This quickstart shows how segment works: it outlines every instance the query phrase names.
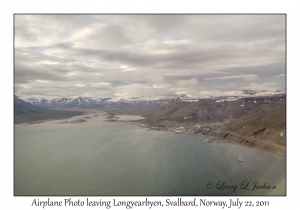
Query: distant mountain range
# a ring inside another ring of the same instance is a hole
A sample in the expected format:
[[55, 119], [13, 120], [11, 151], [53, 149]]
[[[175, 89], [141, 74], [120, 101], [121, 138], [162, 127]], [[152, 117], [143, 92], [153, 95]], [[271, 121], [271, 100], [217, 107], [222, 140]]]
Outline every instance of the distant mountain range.
[[260, 105], [266, 104], [283, 99], [285, 100], [285, 93], [281, 94], [277, 94], [270, 96], [258, 96], [252, 95], [245, 97], [232, 96], [228, 97], [214, 97], [203, 99], [194, 97], [184, 94], [178, 96], [170, 99], [164, 99], [150, 98], [150, 100], [141, 99], [136, 97], [116, 100], [112, 100], [111, 98], [98, 98], [96, 99], [87, 97], [69, 98], [57, 98], [50, 100], [42, 100], [40, 101], [32, 98], [28, 100], [32, 103], [26, 103], [35, 107], [42, 108], [58, 109], [67, 108], [98, 109], [105, 111], [111, 114], [116, 113], [139, 115], [146, 117], [150, 120], [169, 119], [179, 121], [203, 122], [224, 120], [232, 118], [236, 119], [248, 113]]
[[50, 108], [95, 108], [102, 105], [107, 103], [108, 100], [110, 100], [110, 98], [99, 98], [95, 99], [88, 97], [79, 97], [77, 98], [55, 98], [51, 100], [38, 100], [33, 98], [29, 98], [28, 100], [31, 104], [43, 107]]
[[150, 120], [168, 119], [172, 120], [190, 122], [222, 121], [231, 118], [236, 119], [248, 113], [257, 107], [264, 104], [268, 104], [274, 101], [285, 99], [285, 93], [279, 93], [265, 96], [257, 96], [253, 91], [247, 90], [243, 90], [251, 94], [246, 97], [236, 96], [221, 97], [199, 98], [185, 94], [180, 95], [172, 98], [159, 98], [151, 97], [146, 99], [136, 97], [119, 99], [105, 98], [78, 97], [76, 98], [55, 98], [51, 100], [39, 100], [31, 98], [26, 102], [15, 96], [15, 114], [42, 113], [53, 111], [53, 109], [75, 109], [79, 108], [83, 109], [99, 109], [108, 112], [109, 114], [118, 113], [138, 115], [146, 117]]
[[15, 95], [14, 96], [14, 122], [15, 124], [22, 123], [26, 123], [39, 121], [52, 120], [68, 118], [75, 116], [84, 114], [83, 112], [75, 111], [55, 110], [53, 110], [46, 108], [34, 105], [21, 99]]
[[70, 98], [66, 97], [60, 98], [55, 98], [51, 100], [46, 100], [44, 99], [40, 100], [33, 98], [29, 98], [28, 100], [31, 104], [46, 108], [100, 108], [114, 106], [118, 104], [135, 104], [148, 102], [148, 107], [150, 103], [154, 106], [162, 102], [173, 100], [177, 100], [190, 102], [193, 101], [197, 101], [201, 99], [213, 99], [222, 101], [223, 100], [237, 100], [237, 99], [249, 96], [268, 96], [276, 94], [285, 94], [281, 91], [263, 91], [243, 90], [241, 95], [237, 96], [225, 96], [211, 97], [195, 96], [186, 94], [182, 94], [174, 97], [165, 98], [157, 97], [144, 97], [140, 98], [136, 97], [124, 98], [98, 98], [84, 97]]
[[51, 112], [51, 110], [37, 106], [34, 105], [28, 102], [26, 102], [15, 95], [14, 96], [14, 114], [16, 115], [23, 114], [27, 114], [40, 113]]
[[118, 99], [118, 100], [111, 98], [100, 98], [82, 97], [78, 97], [76, 98], [55, 98], [51, 100], [38, 100], [34, 98], [30, 98], [29, 97], [28, 102], [34, 105], [47, 108], [99, 108], [107, 106], [113, 106], [117, 104], [133, 104], [143, 102], [151, 102], [156, 101], [167, 100], [169, 99], [161, 99], [147, 98], [148, 99], [135, 98], [137, 97]]

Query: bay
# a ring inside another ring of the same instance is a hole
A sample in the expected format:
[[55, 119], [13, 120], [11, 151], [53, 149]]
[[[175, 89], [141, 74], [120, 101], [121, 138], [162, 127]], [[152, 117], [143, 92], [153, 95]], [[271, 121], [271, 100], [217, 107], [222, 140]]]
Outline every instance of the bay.
[[[96, 117], [85, 123], [72, 124], [54, 123], [23, 125], [15, 126], [14, 151], [14, 195], [80, 195], [84, 196], [95, 195], [210, 195], [285, 195], [285, 159], [266, 152], [233, 144], [208, 143], [196, 136], [185, 134], [175, 134], [171, 132], [148, 130], [130, 124], [114, 122], [104, 122], [102, 118]], [[253, 189], [256, 181], [259, 186], [276, 186], [276, 189]], [[249, 183], [247, 189], [240, 189], [245, 183]], [[243, 162], [238, 161], [239, 156], [243, 157]]]

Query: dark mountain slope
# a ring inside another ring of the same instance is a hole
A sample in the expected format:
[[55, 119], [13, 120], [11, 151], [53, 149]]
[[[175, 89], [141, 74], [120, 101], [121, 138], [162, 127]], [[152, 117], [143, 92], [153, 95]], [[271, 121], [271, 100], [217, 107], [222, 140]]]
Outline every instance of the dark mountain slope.
[[50, 120], [55, 120], [67, 118], [83, 114], [83, 112], [76, 111], [54, 110], [36, 106], [24, 101], [16, 96], [14, 96], [14, 122], [15, 124], [41, 121]]
[[51, 110], [44, 108], [33, 105], [31, 103], [23, 101], [23, 100], [14, 95], [14, 115], [25, 114], [42, 113], [51, 112]]
[[230, 123], [224, 125], [224, 129], [235, 133], [241, 135], [258, 139], [261, 139], [285, 146], [286, 142], [286, 100], [282, 100], [276, 101], [272, 103], [260, 106], [243, 116], [230, 122]]
[[221, 121], [232, 118], [236, 119], [246, 114], [256, 108], [262, 105], [271, 103], [273, 101], [278, 101], [283, 97], [274, 97], [255, 97], [243, 98], [236, 100], [231, 100], [225, 99], [221, 100], [211, 99], [202, 99], [197, 101], [191, 102], [184, 101], [178, 100], [171, 100], [164, 102], [158, 103], [154, 108], [149, 117], [154, 120], [161, 119], [161, 118], [179, 121], [187, 121], [200, 122], [198, 121], [204, 122]]

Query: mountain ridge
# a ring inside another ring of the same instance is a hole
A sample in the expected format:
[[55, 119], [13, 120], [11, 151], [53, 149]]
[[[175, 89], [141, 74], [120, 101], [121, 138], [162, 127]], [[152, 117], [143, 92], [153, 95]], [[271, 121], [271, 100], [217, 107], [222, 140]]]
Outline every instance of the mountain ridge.
[[[282, 95], [286, 96], [284, 92], [275, 91], [271, 92], [262, 91], [258, 92], [247, 90], [242, 90], [247, 93], [243, 95], [231, 96], [212, 96], [208, 97], [200, 96], [195, 96], [187, 94], [181, 94], [177, 96], [171, 97], [153, 97], [155, 96], [147, 97], [136, 97], [114, 98], [106, 97], [100, 98], [84, 97], [80, 96], [75, 98], [67, 97], [54, 98], [49, 100], [43, 99], [39, 100], [34, 98], [29, 98], [28, 100], [31, 104], [46, 108], [100, 108], [107, 105], [115, 103], [129, 103], [133, 104], [139, 102], [146, 102], [144, 101], [153, 102], [161, 102], [173, 100], [177, 100], [189, 102], [196, 102], [202, 99], [214, 99], [218, 100], [217, 102], [231, 101], [236, 100], [247, 97], [269, 97], [275, 95]], [[266, 95], [261, 95], [260, 93], [264, 93]]]
[[53, 120], [60, 119], [69, 118], [75, 116], [84, 114], [82, 113], [84, 112], [75, 111], [55, 110], [53, 110], [46, 108], [34, 105], [19, 98], [18, 96], [14, 95], [14, 123], [17, 124], [21, 123], [38, 122], [49, 120]]

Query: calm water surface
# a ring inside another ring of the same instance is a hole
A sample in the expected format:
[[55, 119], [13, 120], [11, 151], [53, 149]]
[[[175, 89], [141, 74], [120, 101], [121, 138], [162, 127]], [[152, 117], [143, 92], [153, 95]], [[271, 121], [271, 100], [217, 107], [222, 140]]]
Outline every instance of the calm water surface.
[[[103, 122], [103, 117], [99, 116], [91, 118], [87, 123], [77, 124], [70, 124], [54, 122], [50, 123], [15, 126], [14, 177], [15, 195], [163, 195], [285, 195], [285, 159], [265, 152], [232, 144], [207, 143], [195, 136], [184, 134], [176, 134], [169, 132], [146, 130], [134, 125], [122, 123], [115, 123]], [[254, 184], [276, 186], [276, 189], [257, 189], [251, 190], [239, 189], [244, 181], [244, 186], [249, 182], [248, 189], [253, 189]], [[237, 160], [239, 155], [243, 157], [244, 163]]]

